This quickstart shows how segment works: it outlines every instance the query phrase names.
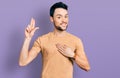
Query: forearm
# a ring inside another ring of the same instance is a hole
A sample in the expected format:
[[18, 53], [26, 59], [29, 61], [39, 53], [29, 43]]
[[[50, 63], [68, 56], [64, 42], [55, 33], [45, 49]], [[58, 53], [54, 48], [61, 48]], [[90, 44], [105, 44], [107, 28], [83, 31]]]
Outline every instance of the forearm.
[[90, 66], [87, 59], [83, 59], [82, 56], [80, 57], [77, 55], [75, 55], [74, 58], [75, 61], [80, 68], [86, 71], [89, 71], [90, 70]]
[[31, 39], [32, 38], [25, 38], [21, 51], [20, 56], [19, 63], [20, 65], [25, 63], [27, 59], [29, 54], [28, 51]]

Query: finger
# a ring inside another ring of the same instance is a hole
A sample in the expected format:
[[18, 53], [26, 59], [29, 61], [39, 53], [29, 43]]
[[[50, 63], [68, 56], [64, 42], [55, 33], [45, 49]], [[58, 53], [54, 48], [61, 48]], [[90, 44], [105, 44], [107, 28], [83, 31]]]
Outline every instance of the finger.
[[31, 18], [31, 24], [30, 22], [31, 27], [34, 27], [35, 25], [35, 19], [33, 18]]
[[60, 48], [60, 44], [58, 43], [57, 42], [56, 47], [59, 49]]
[[60, 48], [64, 50], [65, 50], [65, 49], [64, 45], [59, 44]]
[[35, 27], [35, 31], [39, 29], [39, 27]]
[[66, 56], [66, 54], [64, 53], [65, 52], [59, 49], [58, 50], [62, 55]]
[[62, 49], [58, 49], [59, 52], [63, 54], [64, 52]]
[[58, 46], [58, 47], [63, 45], [60, 44], [58, 43], [55, 45]]
[[30, 25], [27, 26], [29, 27], [27, 27], [29, 32], [31, 32], [32, 29]]
[[59, 46], [61, 49], [65, 49], [64, 45], [59, 44]]
[[35, 27], [33, 31], [33, 34], [37, 29], [38, 31], [39, 27]]
[[59, 47], [58, 49], [64, 52], [66, 50], [62, 47]]
[[26, 29], [27, 32], [30, 32], [30, 26], [28, 25]]
[[64, 47], [68, 47], [68, 46], [64, 44]]
[[65, 50], [65, 48], [61, 45], [57, 44], [57, 47], [60, 51], [64, 52]]
[[56, 45], [57, 49], [59, 45], [58, 46], [58, 42]]
[[28, 28], [27, 29], [26, 27], [25, 32], [28, 32]]
[[65, 45], [62, 47], [65, 49], [68, 47]]

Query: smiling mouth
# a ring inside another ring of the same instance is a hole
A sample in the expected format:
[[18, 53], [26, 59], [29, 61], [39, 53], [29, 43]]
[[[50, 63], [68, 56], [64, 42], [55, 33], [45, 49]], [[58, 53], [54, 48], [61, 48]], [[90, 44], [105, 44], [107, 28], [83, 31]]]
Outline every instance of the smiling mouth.
[[67, 23], [62, 23], [59, 25], [66, 26]]

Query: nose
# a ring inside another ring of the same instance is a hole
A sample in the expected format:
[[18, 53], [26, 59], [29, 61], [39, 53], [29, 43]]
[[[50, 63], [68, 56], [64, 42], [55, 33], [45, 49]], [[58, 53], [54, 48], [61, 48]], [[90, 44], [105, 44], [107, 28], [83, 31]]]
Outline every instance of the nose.
[[64, 18], [63, 16], [62, 21], [63, 22], [67, 22], [67, 18]]

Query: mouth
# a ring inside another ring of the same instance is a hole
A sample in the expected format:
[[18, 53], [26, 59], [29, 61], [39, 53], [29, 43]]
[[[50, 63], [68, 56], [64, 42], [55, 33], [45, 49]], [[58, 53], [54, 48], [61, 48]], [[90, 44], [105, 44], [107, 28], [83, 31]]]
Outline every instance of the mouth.
[[60, 25], [64, 27], [66, 27], [67, 23], [61, 23]]

